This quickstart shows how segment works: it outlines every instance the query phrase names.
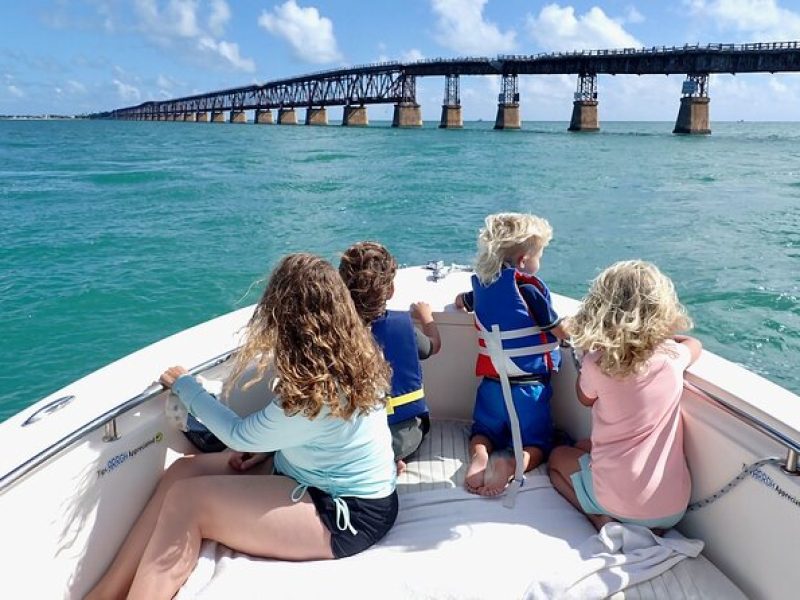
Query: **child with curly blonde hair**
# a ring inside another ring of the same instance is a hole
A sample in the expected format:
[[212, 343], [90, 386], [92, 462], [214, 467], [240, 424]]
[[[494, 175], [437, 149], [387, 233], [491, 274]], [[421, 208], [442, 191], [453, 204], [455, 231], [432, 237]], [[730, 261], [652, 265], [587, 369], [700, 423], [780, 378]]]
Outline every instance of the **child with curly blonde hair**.
[[475, 374], [483, 377], [477, 392], [470, 443], [470, 462], [464, 484], [468, 491], [491, 497], [503, 492], [517, 468], [515, 457], [499, 452], [490, 463], [490, 455], [496, 450], [506, 450], [512, 446], [511, 427], [499, 377], [499, 368], [487, 350], [486, 335], [496, 325], [502, 337], [503, 365], [509, 378], [513, 402], [520, 426], [523, 449], [524, 472], [533, 469], [546, 459], [552, 444], [553, 425], [550, 412], [551, 374], [558, 370], [560, 362], [559, 339], [567, 336], [553, 307], [548, 286], [537, 276], [543, 251], [552, 238], [552, 228], [545, 219], [530, 214], [500, 213], [487, 216], [478, 237], [478, 253], [471, 291], [457, 295], [456, 307], [474, 312], [480, 342]]
[[683, 430], [680, 405], [684, 370], [700, 356], [702, 348], [699, 340], [676, 333], [691, 328], [692, 323], [679, 301], [672, 282], [654, 264], [637, 260], [614, 263], [594, 280], [578, 312], [569, 324], [574, 346], [586, 352], [576, 386], [578, 400], [592, 409], [592, 439], [579, 442], [576, 447], [562, 446], [553, 449], [549, 463], [550, 478], [558, 491], [589, 518], [598, 530], [611, 520], [637, 524], [660, 530], [671, 528], [682, 518], [690, 498], [690, 477], [683, 449]]
[[[387, 310], [387, 303], [394, 293], [394, 279], [397, 269], [397, 262], [386, 247], [376, 242], [364, 241], [353, 245], [344, 252], [340, 260], [339, 271], [350, 292], [357, 310], [364, 323], [369, 326], [392, 369], [391, 393], [387, 403], [388, 422], [392, 436], [392, 446], [399, 474], [405, 470], [405, 459], [417, 451], [430, 427], [429, 412], [425, 399], [420, 361], [428, 358], [441, 349], [441, 338], [429, 304], [422, 302], [414, 302], [408, 311]], [[420, 323], [421, 330], [416, 327], [412, 319]]]
[[[297, 561], [341, 558], [359, 553], [382, 538], [392, 526], [397, 514], [396, 476], [385, 409], [385, 395], [389, 388], [390, 369], [355, 309], [346, 286], [330, 262], [309, 254], [292, 254], [279, 262], [251, 318], [230, 379], [247, 388], [274, 370], [274, 402], [243, 418], [215, 399], [182, 367], [171, 367], [161, 375], [160, 382], [175, 393], [183, 404], [232, 450], [183, 458], [170, 465], [107, 572], [86, 598], [172, 598], [195, 566], [202, 539], [212, 539], [239, 551], [263, 557]], [[271, 462], [264, 452], [275, 452]]]

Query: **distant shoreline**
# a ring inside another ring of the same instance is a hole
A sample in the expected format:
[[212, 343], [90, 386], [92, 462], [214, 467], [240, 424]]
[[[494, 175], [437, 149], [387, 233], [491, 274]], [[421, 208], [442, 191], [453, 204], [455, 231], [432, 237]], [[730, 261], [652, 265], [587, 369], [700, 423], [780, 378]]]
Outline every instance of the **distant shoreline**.
[[80, 119], [84, 117], [73, 115], [0, 115], [0, 120], [67, 120]]

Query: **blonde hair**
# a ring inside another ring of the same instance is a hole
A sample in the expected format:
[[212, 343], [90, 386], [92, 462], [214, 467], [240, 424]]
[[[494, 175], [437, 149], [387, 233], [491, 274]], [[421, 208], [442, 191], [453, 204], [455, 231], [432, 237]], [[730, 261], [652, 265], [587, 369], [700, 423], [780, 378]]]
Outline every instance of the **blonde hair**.
[[674, 333], [692, 328], [692, 322], [678, 298], [672, 281], [652, 263], [638, 260], [616, 262], [595, 278], [577, 313], [570, 321], [568, 327], [572, 334], [572, 343], [584, 351], [600, 351], [599, 367], [607, 376], [623, 378], [643, 371], [647, 362], [662, 343]]
[[246, 389], [264, 378], [268, 368], [274, 367], [277, 377], [274, 390], [286, 415], [302, 414], [313, 420], [326, 405], [333, 416], [348, 419], [355, 413], [363, 414], [384, 403], [390, 380], [390, 369], [370, 332], [361, 321], [342, 279], [330, 263], [314, 255], [300, 253], [286, 256], [277, 265], [247, 327], [246, 339], [239, 352], [229, 381], [232, 386], [249, 367], [255, 366], [253, 376], [241, 386]]
[[339, 272], [350, 292], [357, 311], [364, 322], [368, 324], [385, 313], [387, 303], [393, 291], [393, 283], [397, 268], [397, 262], [385, 247], [379, 243], [366, 241], [358, 243], [347, 249], [342, 255], [339, 266]]
[[478, 254], [476, 259], [475, 272], [482, 285], [491, 285], [499, 276], [503, 263], [514, 259], [523, 254], [545, 248], [552, 238], [552, 228], [547, 220], [530, 214], [514, 213], [497, 213], [485, 217], [485, 226], [480, 230], [478, 238]]

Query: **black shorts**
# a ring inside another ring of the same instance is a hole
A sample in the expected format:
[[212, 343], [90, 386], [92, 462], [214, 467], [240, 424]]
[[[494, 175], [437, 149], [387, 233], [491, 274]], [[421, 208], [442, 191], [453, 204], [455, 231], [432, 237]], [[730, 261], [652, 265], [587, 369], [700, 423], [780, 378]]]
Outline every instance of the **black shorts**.
[[358, 533], [354, 534], [348, 529], [340, 530], [337, 524], [337, 509], [333, 499], [329, 494], [315, 487], [308, 487], [307, 490], [315, 506], [321, 520], [331, 534], [331, 548], [335, 558], [342, 558], [360, 553], [382, 539], [394, 524], [398, 511], [398, 497], [396, 491], [384, 498], [376, 499], [361, 498], [349, 496], [340, 498], [348, 505], [351, 526]]

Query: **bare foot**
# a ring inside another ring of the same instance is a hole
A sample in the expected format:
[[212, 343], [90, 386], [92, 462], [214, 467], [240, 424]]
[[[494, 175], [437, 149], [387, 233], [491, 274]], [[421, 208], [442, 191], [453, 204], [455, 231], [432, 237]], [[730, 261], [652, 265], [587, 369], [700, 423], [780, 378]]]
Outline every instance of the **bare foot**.
[[405, 462], [401, 459], [396, 461], [396, 472], [397, 476], [399, 476], [405, 471], [407, 466]]
[[465, 480], [465, 487], [469, 492], [478, 494], [480, 489], [484, 486], [485, 473], [489, 458], [488, 452], [483, 448], [476, 448], [473, 453], [470, 464], [468, 468]]
[[478, 490], [478, 493], [484, 496], [496, 496], [502, 493], [508, 485], [515, 472], [516, 466], [516, 462], [513, 457], [505, 455], [506, 456], [496, 456], [487, 470], [483, 487]]

